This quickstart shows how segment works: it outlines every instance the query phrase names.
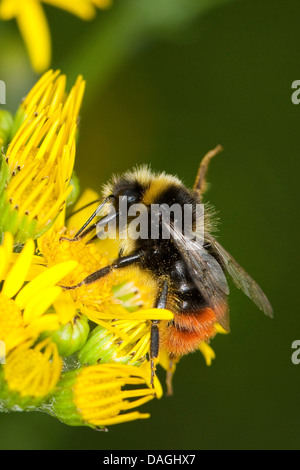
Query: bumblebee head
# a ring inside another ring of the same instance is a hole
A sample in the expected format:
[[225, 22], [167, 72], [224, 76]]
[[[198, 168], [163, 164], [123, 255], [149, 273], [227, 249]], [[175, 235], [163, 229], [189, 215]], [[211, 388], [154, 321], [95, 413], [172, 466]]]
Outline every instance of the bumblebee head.
[[[162, 223], [163, 213], [169, 209], [169, 220], [172, 222], [177, 221], [185, 226], [185, 222], [192, 223], [192, 227], [188, 230], [191, 232], [197, 225], [202, 231], [203, 221], [203, 212], [197, 210], [199, 199], [197, 193], [189, 189], [176, 177], [163, 172], [159, 173], [152, 172], [148, 166], [143, 166], [119, 176], [114, 176], [110, 182], [103, 188], [103, 194], [104, 201], [110, 201], [115, 210], [111, 210], [107, 207], [109, 217], [116, 218], [117, 222], [117, 228], [123, 230], [121, 239], [126, 241], [122, 247], [123, 253], [130, 253], [136, 246], [136, 242], [128, 241], [132, 239], [136, 240], [135, 236], [128, 236], [127, 230], [125, 232], [124, 220], [131, 226], [131, 221], [136, 218], [132, 230], [141, 223], [142, 219], [145, 215], [145, 206], [147, 210], [148, 225], [145, 223], [148, 229], [152, 223], [152, 215], [157, 213], [159, 218], [160, 234], [163, 227]], [[206, 228], [211, 226], [210, 218], [211, 211], [204, 213]], [[120, 226], [120, 215], [126, 215], [126, 219], [123, 219]], [[133, 205], [141, 205], [144, 207], [133, 207]], [[155, 218], [154, 225], [158, 222]], [[122, 199], [126, 197], [126, 202]], [[134, 210], [129, 211], [130, 207]], [[141, 237], [144, 242], [145, 238]], [[108, 219], [103, 219], [103, 222]]]
[[122, 197], [126, 197], [128, 206], [140, 203], [149, 206], [155, 204], [181, 202], [183, 194], [185, 202], [191, 202], [191, 193], [177, 177], [164, 173], [156, 173], [150, 170], [149, 166], [143, 166], [134, 169], [120, 176], [115, 176], [104, 188], [102, 197], [106, 198], [110, 196], [114, 196], [116, 203]]

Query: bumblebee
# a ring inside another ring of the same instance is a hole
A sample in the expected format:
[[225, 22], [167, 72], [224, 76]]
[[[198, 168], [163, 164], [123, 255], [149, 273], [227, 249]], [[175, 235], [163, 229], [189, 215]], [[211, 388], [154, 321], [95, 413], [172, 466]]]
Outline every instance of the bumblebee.
[[[201, 342], [210, 340], [215, 334], [215, 326], [217, 322], [228, 332], [230, 328], [228, 301], [229, 290], [226, 274], [231, 277], [235, 285], [239, 288], [269, 317], [274, 316], [271, 304], [259, 286], [216, 240], [211, 233], [211, 223], [209, 213], [204, 215], [204, 235], [201, 243], [176, 227], [174, 217], [166, 221], [161, 210], [159, 220], [159, 235], [154, 240], [150, 233], [148, 237], [134, 239], [128, 235], [123, 237], [119, 235], [119, 257], [110, 265], [92, 274], [70, 289], [92, 283], [114, 271], [134, 264], [152, 276], [156, 283], [157, 289], [155, 308], [166, 308], [173, 312], [175, 318], [166, 325], [154, 320], [151, 327], [150, 356], [153, 383], [154, 375], [154, 361], [158, 356], [160, 350], [167, 351], [171, 362], [186, 354], [197, 350]], [[155, 174], [146, 167], [138, 168], [121, 176], [116, 176], [103, 188], [103, 201], [76, 235], [73, 240], [83, 237], [97, 226], [103, 225], [114, 218], [120, 231], [120, 201], [126, 197], [128, 210], [135, 204], [143, 204], [149, 216], [151, 207], [171, 206], [175, 203], [183, 209], [186, 205], [192, 208], [192, 225], [196, 225], [196, 206], [201, 203], [206, 186], [206, 175], [210, 160], [223, 149], [219, 145], [205, 156], [201, 162], [194, 187], [191, 191], [176, 177], [163, 173]], [[105, 206], [109, 201], [113, 206], [114, 212], [101, 218], [100, 222], [91, 224], [94, 218]], [[165, 239], [162, 234], [164, 228], [169, 229], [170, 237]]]

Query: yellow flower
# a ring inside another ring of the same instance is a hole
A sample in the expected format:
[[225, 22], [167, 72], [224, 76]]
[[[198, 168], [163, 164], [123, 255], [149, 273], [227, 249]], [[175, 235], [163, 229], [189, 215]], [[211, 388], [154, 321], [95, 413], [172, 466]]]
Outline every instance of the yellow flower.
[[2, 390], [1, 395], [4, 399], [7, 405], [11, 407], [15, 404], [25, 408], [28, 406], [38, 404], [36, 403], [50, 394], [53, 390], [60, 377], [63, 363], [58, 354], [57, 349], [55, 344], [46, 339], [32, 347], [32, 341], [27, 341], [13, 350], [8, 356], [2, 372]]
[[13, 239], [10, 233], [5, 233], [3, 245], [0, 246], [0, 282], [4, 280], [0, 292], [0, 340], [4, 342], [7, 354], [17, 346], [30, 339], [36, 339], [42, 331], [57, 330], [60, 325], [70, 321], [74, 314], [72, 309], [63, 313], [53, 311], [49, 314], [49, 308], [59, 300], [63, 290], [56, 284], [72, 270], [76, 267], [76, 262], [70, 261], [60, 264], [50, 269], [45, 270], [24, 285], [33, 262], [35, 246], [32, 240], [28, 240], [21, 253], [17, 255], [13, 253]]
[[[52, 413], [65, 423], [73, 425], [84, 425], [92, 427], [103, 427], [110, 425], [138, 419], [148, 418], [149, 414], [130, 410], [144, 404], [156, 396], [156, 390], [148, 387], [148, 379], [144, 369], [122, 364], [101, 364], [78, 369], [64, 374], [58, 385], [52, 401]], [[157, 383], [159, 394], [161, 389]], [[129, 385], [130, 389], [123, 389]]]
[[75, 15], [84, 20], [90, 20], [95, 16], [95, 7], [106, 8], [111, 5], [111, 0], [2, 0], [0, 4], [0, 19], [5, 20], [10, 20], [15, 18], [26, 45], [32, 65], [36, 72], [42, 72], [49, 67], [51, 60], [51, 41], [49, 27], [41, 3], [45, 3], [65, 10]]
[[[58, 263], [68, 260], [76, 260], [78, 264], [76, 269], [67, 276], [63, 281], [62, 285], [67, 286], [72, 286], [77, 284], [90, 274], [98, 270], [102, 266], [109, 264], [110, 260], [102, 255], [97, 249], [96, 244], [92, 243], [88, 244], [86, 238], [75, 242], [64, 241], [66, 240], [59, 241], [62, 236], [69, 236], [71, 235], [63, 230], [59, 231], [51, 230], [44, 235], [38, 242], [40, 251], [44, 258], [47, 266], [54, 266]], [[70, 290], [70, 293], [79, 307], [83, 305], [101, 305], [101, 303], [112, 299], [112, 288], [113, 284], [110, 277], [105, 277], [99, 282], [94, 283], [89, 286], [83, 286], [77, 289]]]
[[61, 211], [65, 210], [66, 202], [74, 188], [74, 184], [70, 182], [73, 170], [76, 148], [76, 141], [77, 121], [86, 83], [79, 77], [69, 95], [65, 93], [66, 77], [58, 72], [49, 71], [38, 82], [31, 91], [20, 108], [18, 114], [23, 116], [23, 121], [13, 138], [2, 160], [0, 175], [0, 232], [9, 231], [14, 235], [15, 241], [23, 243], [29, 238], [36, 238], [46, 231], [53, 223]]

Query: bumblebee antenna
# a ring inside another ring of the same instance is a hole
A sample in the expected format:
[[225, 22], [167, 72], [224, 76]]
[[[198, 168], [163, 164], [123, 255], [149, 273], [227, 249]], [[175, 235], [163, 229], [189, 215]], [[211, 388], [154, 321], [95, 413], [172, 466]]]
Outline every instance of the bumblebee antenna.
[[89, 207], [93, 205], [102, 201], [101, 199], [97, 199], [87, 204], [72, 212], [66, 216], [66, 220], [70, 219], [72, 217], [83, 210], [84, 210]]
[[75, 235], [74, 238], [78, 238], [79, 236], [92, 221], [97, 215], [104, 206], [109, 200], [112, 196], [110, 196], [106, 198], [104, 202], [101, 203], [94, 212], [80, 229]]
[[[92, 231], [96, 224], [94, 224], [86, 230], [85, 231], [86, 228], [92, 221], [97, 215], [107, 202], [112, 198], [114, 198], [114, 195], [110, 195], [100, 204], [89, 218], [75, 235], [72, 239], [67, 238], [62, 236], [60, 240], [77, 241], [82, 233], [82, 238], [86, 235], [91, 231]], [[94, 201], [92, 204], [98, 201]]]
[[193, 189], [198, 195], [201, 198], [206, 189], [206, 176], [208, 169], [209, 164], [211, 159], [222, 151], [223, 151], [223, 147], [219, 144], [216, 148], [208, 152], [203, 158], [200, 164], [198, 172], [195, 183]]

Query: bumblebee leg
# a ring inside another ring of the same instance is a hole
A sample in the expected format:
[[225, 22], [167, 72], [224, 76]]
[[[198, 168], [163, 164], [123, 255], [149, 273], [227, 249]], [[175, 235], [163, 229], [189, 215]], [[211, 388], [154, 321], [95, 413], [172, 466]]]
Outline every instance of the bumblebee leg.
[[153, 320], [151, 326], [150, 347], [150, 360], [151, 374], [151, 378], [150, 383], [152, 387], [154, 387], [155, 369], [155, 360], [158, 356], [159, 352], [159, 328], [158, 326], [160, 322], [159, 320]]
[[201, 200], [201, 198], [206, 189], [206, 176], [208, 169], [209, 164], [211, 159], [223, 150], [223, 148], [220, 144], [216, 148], [210, 151], [205, 155], [200, 164], [196, 180], [193, 189], [199, 196]]
[[169, 365], [169, 369], [168, 369], [166, 377], [167, 393], [168, 396], [172, 396], [173, 394], [173, 373], [174, 375], [173, 366], [173, 361], [170, 357]]
[[[154, 387], [155, 367], [155, 360], [158, 356], [159, 352], [159, 328], [158, 326], [160, 322], [159, 320], [153, 320], [151, 325], [150, 348], [150, 355], [151, 377], [151, 386]], [[155, 304], [155, 308], [164, 309], [166, 308], [168, 293], [168, 284], [166, 279], [163, 284], [162, 288], [158, 297]]]
[[126, 267], [139, 261], [144, 254], [144, 251], [140, 251], [130, 255], [116, 259], [112, 264], [105, 267], [91, 274], [84, 279], [79, 284], [72, 286], [60, 286], [67, 290], [71, 290], [75, 289], [84, 285], [88, 285], [93, 283], [112, 272], [115, 269]]

